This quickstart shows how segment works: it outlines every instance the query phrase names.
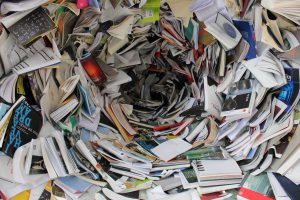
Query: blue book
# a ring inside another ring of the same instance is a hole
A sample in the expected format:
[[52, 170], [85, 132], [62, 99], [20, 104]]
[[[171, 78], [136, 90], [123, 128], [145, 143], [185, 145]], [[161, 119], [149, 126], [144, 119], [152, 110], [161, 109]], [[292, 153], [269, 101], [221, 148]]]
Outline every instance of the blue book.
[[247, 21], [243, 21], [233, 20], [234, 26], [239, 30], [242, 35], [242, 38], [246, 40], [249, 43], [250, 47], [248, 52], [246, 56], [246, 58], [247, 60], [251, 59], [256, 58], [256, 53], [255, 49], [256, 45], [254, 33], [253, 28], [249, 22]]
[[82, 107], [84, 112], [90, 116], [94, 113], [95, 109], [95, 108], [92, 103], [91, 105], [89, 98], [90, 100], [90, 97], [88, 91], [83, 86], [79, 84], [79, 90], [81, 95], [83, 99], [83, 107]]
[[290, 198], [292, 200], [299, 200], [300, 198], [300, 185], [296, 185], [296, 184], [286, 177], [279, 174], [274, 173], [274, 175], [282, 187]]
[[75, 176], [69, 176], [65, 177], [62, 177], [58, 179], [58, 183], [59, 182], [63, 184], [57, 184], [72, 193], [76, 194], [77, 193], [81, 193], [85, 192], [90, 188], [92, 184], [79, 178]]

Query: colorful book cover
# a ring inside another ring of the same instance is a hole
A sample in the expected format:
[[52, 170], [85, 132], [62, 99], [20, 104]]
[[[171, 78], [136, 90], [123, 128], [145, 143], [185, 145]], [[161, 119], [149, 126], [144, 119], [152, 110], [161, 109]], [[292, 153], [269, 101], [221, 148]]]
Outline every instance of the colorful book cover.
[[249, 43], [250, 47], [248, 52], [246, 56], [246, 59], [251, 59], [256, 58], [256, 50], [255, 52], [256, 45], [254, 32], [253, 28], [249, 22], [247, 21], [240, 21], [234, 20], [233, 22], [235, 26], [240, 32], [241, 33], [243, 38]]
[[28, 14], [20, 20], [8, 28], [9, 32], [15, 37], [18, 42], [26, 47], [27, 47], [39, 38], [55, 28], [55, 24], [48, 15], [45, 10], [41, 7], [39, 7], [33, 11]]
[[25, 99], [21, 103], [16, 106], [12, 113], [5, 135], [4, 142], [2, 147], [2, 151], [12, 158], [17, 148], [31, 141], [31, 139], [36, 139], [38, 135], [43, 123], [41, 114], [31, 107]]
[[300, 77], [300, 73], [299, 69], [293, 68], [286, 68], [284, 69], [286, 74], [287, 84], [280, 88], [280, 92], [278, 98], [281, 101], [287, 105], [287, 107], [284, 111], [276, 120], [276, 122], [278, 122], [288, 113], [293, 109], [295, 105], [299, 100], [300, 85], [299, 83]]
[[144, 18], [139, 21], [141, 23], [146, 23], [158, 21], [160, 17], [159, 15], [160, 7], [160, 0], [148, 0], [145, 5], [143, 5], [142, 9], [144, 12], [143, 17]]

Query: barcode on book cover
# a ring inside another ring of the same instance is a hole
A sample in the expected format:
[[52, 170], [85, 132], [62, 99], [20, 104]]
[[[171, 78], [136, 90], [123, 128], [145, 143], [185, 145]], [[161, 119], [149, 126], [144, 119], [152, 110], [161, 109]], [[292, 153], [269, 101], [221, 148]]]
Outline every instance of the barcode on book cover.
[[199, 171], [205, 171], [204, 167], [201, 161], [202, 160], [194, 160], [192, 163], [195, 168]]

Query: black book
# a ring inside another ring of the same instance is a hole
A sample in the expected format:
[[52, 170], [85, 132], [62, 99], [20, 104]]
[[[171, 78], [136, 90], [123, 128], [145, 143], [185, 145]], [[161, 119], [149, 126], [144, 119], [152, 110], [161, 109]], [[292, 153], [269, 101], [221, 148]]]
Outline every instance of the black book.
[[276, 178], [282, 187], [290, 198], [292, 200], [299, 200], [300, 198], [300, 185], [296, 185], [296, 184], [286, 177], [279, 174], [274, 173], [275, 178]]
[[46, 11], [41, 7], [38, 7], [38, 8], [34, 10], [25, 16], [14, 24], [8, 28], [8, 31], [14, 36], [16, 40], [26, 48], [42, 36], [44, 35], [55, 28], [55, 24], [48, 15]]
[[3, 144], [2, 151], [9, 156], [13, 158], [14, 152], [15, 154], [16, 149], [25, 144], [30, 142], [32, 139], [36, 139], [38, 135], [43, 124], [42, 118], [41, 114], [29, 105], [25, 98], [15, 107], [13, 111], [9, 122], [7, 127]]

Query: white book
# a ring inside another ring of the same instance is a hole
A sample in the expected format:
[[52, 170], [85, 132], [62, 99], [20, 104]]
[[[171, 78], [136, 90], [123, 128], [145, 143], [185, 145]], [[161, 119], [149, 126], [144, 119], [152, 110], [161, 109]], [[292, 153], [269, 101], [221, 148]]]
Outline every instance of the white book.
[[240, 187], [240, 184], [233, 184], [229, 185], [218, 186], [206, 187], [198, 187], [197, 189], [200, 194], [206, 194], [216, 192], [227, 190], [238, 188]]
[[245, 118], [239, 121], [238, 125], [235, 130], [234, 130], [230, 133], [226, 136], [232, 141], [235, 140], [237, 137], [241, 132], [248, 124], [248, 122], [250, 118], [248, 117], [249, 118]]
[[259, 125], [261, 123], [266, 119], [267, 119], [270, 114], [271, 110], [271, 102], [269, 101], [267, 101], [257, 112], [253, 117], [252, 116], [249, 122], [249, 126], [251, 127], [255, 127]]
[[284, 175], [296, 184], [299, 185], [300, 183], [300, 162], [299, 162], [300, 160], [298, 160], [298, 162], [291, 167], [287, 172], [287, 173]]
[[230, 156], [239, 157], [239, 158], [244, 157], [245, 157], [248, 155], [244, 156], [243, 155], [243, 151], [247, 149], [247, 146], [249, 149], [249, 143], [252, 144], [250, 143], [251, 139], [249, 138], [248, 138], [240, 144], [242, 145], [238, 147], [240, 148], [235, 149], [234, 151], [230, 152]]
[[251, 162], [245, 165], [241, 165], [240, 167], [244, 172], [247, 171], [254, 169], [259, 165], [264, 156], [264, 154], [267, 148], [267, 143], [264, 143], [260, 146], [259, 146], [254, 158], [253, 159]]
[[42, 153], [44, 161], [44, 163], [47, 169], [50, 179], [54, 179], [58, 177], [56, 173], [53, 165], [48, 156], [47, 150], [47, 148], [48, 150], [47, 145], [48, 147], [47, 142], [45, 138], [41, 137], [40, 140], [41, 145], [42, 149]]
[[50, 117], [56, 122], [60, 121], [62, 119], [73, 110], [75, 109], [78, 104], [79, 103], [77, 99], [72, 99], [72, 100], [68, 102], [62, 106], [60, 107], [50, 114]]
[[149, 171], [153, 172], [167, 170], [173, 170], [185, 168], [188, 168], [192, 165], [190, 164], [181, 164], [177, 165], [163, 166], [155, 167], [154, 167]]
[[190, 142], [206, 127], [207, 121], [208, 120], [204, 120], [200, 122], [197, 126], [186, 138], [187, 141]]
[[290, 169], [292, 169], [292, 167], [296, 165], [300, 160], [300, 148], [298, 147], [286, 160], [280, 167], [277, 171], [277, 173], [279, 173], [283, 175], [284, 175], [289, 172]]
[[152, 152], [162, 160], [164, 161], [168, 161], [185, 152], [192, 148], [192, 145], [189, 143], [179, 138], [174, 138], [176, 139], [171, 139], [167, 141], [160, 144], [151, 150]]
[[222, 109], [222, 101], [221, 99], [216, 92], [216, 88], [217, 89], [215, 85], [210, 85], [209, 81], [207, 76], [203, 78], [204, 80], [204, 86], [205, 104], [205, 111], [214, 116], [218, 119], [221, 120], [220, 113]]
[[134, 178], [140, 180], [145, 180], [145, 177], [142, 176], [136, 173], [135, 173], [128, 171], [118, 169], [111, 167], [110, 170], [112, 172], [125, 176]]
[[12, 69], [15, 66], [29, 57], [33, 56], [35, 54], [45, 48], [45, 42], [41, 38], [29, 47], [25, 48], [17, 43], [12, 35], [11, 35], [2, 43], [0, 44], [3, 45], [0, 49], [0, 54], [4, 67], [4, 69], [5, 73], [9, 73]]
[[118, 168], [119, 167], [125, 168], [129, 170], [134, 173], [146, 175], [146, 174], [150, 174], [150, 169], [147, 169], [135, 167], [128, 165], [120, 163], [111, 163], [111, 166], [114, 166]]
[[68, 174], [72, 174], [71, 175], [79, 172], [79, 168], [78, 170], [77, 166], [69, 153], [63, 137], [63, 133], [58, 131], [55, 131], [52, 133], [56, 140], [64, 162], [68, 171]]
[[299, 5], [299, 1], [281, 0], [262, 0], [261, 3], [262, 6], [287, 18], [291, 20], [297, 24], [300, 25], [300, 15], [299, 10], [300, 6]]
[[283, 85], [287, 83], [283, 66], [278, 59], [269, 52], [266, 52], [260, 57], [252, 59], [247, 61], [243, 61], [242, 64], [246, 66], [246, 67], [254, 76], [261, 84], [263, 87], [267, 88], [278, 87]]
[[241, 33], [235, 28], [235, 26], [222, 15], [220, 14], [217, 15], [216, 23], [210, 23], [206, 24], [206, 28], [205, 30], [212, 34], [222, 45], [226, 51], [230, 50], [237, 46], [242, 37]]
[[64, 165], [61, 154], [59, 149], [55, 143], [54, 138], [46, 138], [46, 144], [48, 148], [48, 150], [47, 152], [51, 162], [53, 165], [55, 170], [59, 177], [63, 177], [68, 175], [68, 174]]
[[250, 135], [248, 130], [244, 132], [239, 136], [241, 137], [236, 138], [231, 144], [225, 147], [227, 151], [231, 151], [237, 148], [237, 145], [240, 145], [241, 142], [245, 140], [245, 139], [249, 137], [249, 139], [251, 135]]
[[218, 180], [206, 181], [202, 181], [199, 183], [197, 184], [201, 187], [207, 187], [222, 186], [234, 184], [240, 184], [242, 181], [242, 179], [229, 179], [227, 180]]
[[[203, 181], [223, 179], [236, 179], [241, 178], [243, 177], [242, 172], [235, 160], [231, 159], [226, 159], [228, 160], [197, 160], [192, 162], [192, 165], [196, 172], [198, 177], [199, 182]], [[222, 166], [222, 170], [220, 170], [219, 166]]]
[[[125, 152], [120, 149], [114, 145], [113, 144], [112, 142], [105, 140], [100, 140], [102, 141], [98, 141], [97, 144], [104, 149], [115, 156], [119, 159], [124, 160], [131, 160], [126, 156]], [[106, 153], [99, 149], [98, 151], [103, 154], [105, 155]]]
[[25, 167], [25, 173], [28, 174], [29, 174], [30, 169], [31, 165], [32, 158], [33, 148], [34, 144], [35, 146], [34, 142], [35, 144], [35, 139], [32, 139], [30, 145], [28, 152], [26, 156]]
[[254, 176], [258, 175], [262, 173], [266, 170], [268, 169], [272, 162], [274, 156], [272, 155], [274, 154], [267, 154], [266, 158], [263, 161], [258, 168], [256, 168], [252, 173], [251, 171], [251, 175], [255, 175]]

